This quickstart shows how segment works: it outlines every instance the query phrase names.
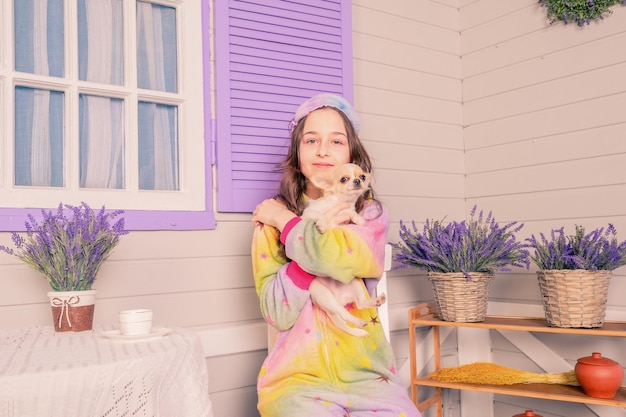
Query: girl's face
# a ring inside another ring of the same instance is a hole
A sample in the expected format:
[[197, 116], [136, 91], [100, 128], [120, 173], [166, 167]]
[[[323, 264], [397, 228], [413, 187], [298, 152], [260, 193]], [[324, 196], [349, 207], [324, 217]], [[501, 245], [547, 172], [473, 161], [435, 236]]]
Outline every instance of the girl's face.
[[[335, 166], [350, 162], [350, 148], [347, 134], [343, 119], [337, 111], [331, 108], [321, 108], [310, 113], [305, 120], [303, 131], [299, 145], [299, 162], [301, 171], [307, 179], [316, 174], [332, 171]], [[306, 193], [310, 198], [318, 198], [321, 191], [308, 182]]]

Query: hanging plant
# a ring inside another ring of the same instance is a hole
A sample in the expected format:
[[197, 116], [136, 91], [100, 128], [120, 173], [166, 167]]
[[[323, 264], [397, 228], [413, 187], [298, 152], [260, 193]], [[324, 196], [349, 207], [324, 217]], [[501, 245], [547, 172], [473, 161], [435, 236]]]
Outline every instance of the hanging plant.
[[612, 13], [610, 7], [619, 4], [626, 5], [626, 0], [537, 0], [540, 5], [547, 8], [547, 15], [550, 20], [550, 24], [554, 24], [558, 21], [562, 21], [566, 24], [571, 22], [575, 23], [579, 26], [588, 25], [592, 20], [603, 19], [603, 15]]

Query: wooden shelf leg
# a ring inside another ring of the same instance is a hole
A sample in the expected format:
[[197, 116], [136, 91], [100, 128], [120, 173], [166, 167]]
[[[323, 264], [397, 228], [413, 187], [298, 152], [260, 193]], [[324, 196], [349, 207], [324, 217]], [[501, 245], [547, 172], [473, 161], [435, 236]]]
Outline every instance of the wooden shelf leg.
[[[409, 333], [410, 355], [411, 396], [419, 411], [421, 412], [435, 405], [437, 406], [436, 417], [443, 417], [442, 390], [438, 387], [435, 388], [435, 394], [419, 403], [419, 387], [416, 383], [417, 377], [416, 337], [416, 330], [412, 320], [431, 314], [433, 308], [427, 303], [423, 303], [409, 310]], [[435, 370], [440, 370], [440, 335], [438, 326], [432, 327], [434, 348], [434, 360]]]

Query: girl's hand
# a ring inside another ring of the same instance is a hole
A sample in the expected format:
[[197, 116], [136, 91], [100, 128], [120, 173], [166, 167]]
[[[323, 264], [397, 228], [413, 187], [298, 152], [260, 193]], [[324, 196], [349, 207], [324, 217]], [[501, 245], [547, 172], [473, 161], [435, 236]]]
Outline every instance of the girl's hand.
[[353, 216], [357, 216], [353, 206], [346, 202], [341, 202], [329, 207], [324, 211], [320, 210], [316, 207], [314, 212], [311, 218], [313, 219], [318, 230], [322, 234], [329, 229], [334, 228], [342, 224], [350, 223]]
[[256, 206], [252, 216], [252, 222], [255, 226], [268, 225], [276, 227], [280, 232], [290, 220], [296, 216], [293, 212], [289, 211], [283, 203], [276, 199], [267, 199]]
[[352, 205], [346, 202], [342, 202], [329, 208], [324, 214], [327, 223], [332, 221], [336, 224], [346, 224], [350, 223], [351, 219], [351, 213], [350, 208], [354, 209]]

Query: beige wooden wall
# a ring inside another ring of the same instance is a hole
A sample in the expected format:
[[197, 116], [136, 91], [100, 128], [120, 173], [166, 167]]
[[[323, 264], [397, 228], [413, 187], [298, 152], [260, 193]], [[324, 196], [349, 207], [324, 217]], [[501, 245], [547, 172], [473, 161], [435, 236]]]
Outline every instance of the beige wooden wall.
[[[362, 137], [373, 159], [375, 180], [375, 191], [390, 210], [391, 222], [389, 241], [398, 242], [399, 221], [421, 221], [427, 217], [464, 217], [465, 204], [464, 195], [465, 177], [462, 114], [462, 72], [460, 55], [459, 10], [457, 1], [404, 0], [384, 2], [376, 0], [353, 0], [353, 42], [355, 106], [362, 120]], [[430, 286], [424, 277], [417, 277], [415, 270], [396, 270], [388, 274], [391, 339], [396, 355], [399, 374], [409, 383], [407, 316], [407, 310], [419, 301], [432, 298]]]
[[[499, 221], [522, 220], [528, 234], [577, 223], [595, 227], [612, 222], [626, 239], [626, 79], [623, 75], [626, 63], [626, 8], [617, 7], [613, 16], [582, 30], [572, 26], [549, 26], [536, 0], [392, 0], [353, 0], [353, 33], [355, 105], [362, 118], [362, 136], [374, 159], [377, 192], [393, 216], [389, 241], [397, 241], [398, 221], [431, 218], [463, 218], [474, 204], [493, 211]], [[134, 232], [126, 236], [104, 267], [95, 287], [99, 291], [95, 322], [113, 322], [119, 309], [143, 306], [154, 309], [156, 321], [165, 326], [183, 326], [197, 330], [204, 343], [216, 417], [251, 417], [256, 415], [256, 375], [266, 352], [265, 325], [261, 320], [250, 272], [249, 246], [252, 230], [248, 216], [217, 213], [217, 230], [188, 232]], [[44, 280], [9, 256], [0, 256], [0, 328], [51, 324]], [[423, 273], [406, 269], [391, 272], [389, 280], [392, 340], [401, 374], [408, 378], [406, 308], [432, 296]], [[534, 271], [518, 271], [499, 275], [492, 286], [490, 309], [536, 313], [540, 307]], [[626, 289], [623, 270], [616, 273], [609, 301], [609, 315], [622, 318], [626, 305], [620, 296]], [[580, 352], [556, 340], [550, 343], [570, 360]], [[565, 408], [569, 414], [562, 414], [548, 403], [550, 415], [587, 416], [580, 408]], [[496, 400], [502, 415], [514, 415], [506, 405], [518, 399]], [[496, 346], [517, 358], [517, 350], [495, 339]], [[10, 235], [0, 233], [0, 244], [9, 244]], [[616, 351], [607, 341], [608, 352]]]
[[[465, 186], [466, 210], [475, 204], [495, 212], [499, 221], [519, 221], [525, 224], [520, 236], [525, 237], [563, 226], [571, 233], [577, 223], [590, 229], [614, 223], [622, 240], [626, 239], [626, 49], [626, 7], [616, 6], [613, 14], [602, 21], [580, 28], [575, 25], [547, 25], [545, 11], [535, 0], [507, 1], [462, 1], [460, 29], [461, 38], [463, 113], [466, 182]], [[623, 364], [626, 360], [623, 340], [541, 335], [538, 343], [530, 335], [514, 343], [492, 331], [490, 353], [495, 362], [539, 372], [545, 371], [546, 357], [573, 368], [577, 358], [599, 351]], [[534, 269], [498, 274], [490, 293], [490, 310], [495, 313], [543, 315]], [[530, 407], [543, 416], [625, 416], [624, 410], [551, 401], [527, 400], [516, 397], [496, 396], [493, 416], [515, 415]], [[610, 289], [607, 311], [607, 318], [625, 320], [626, 303], [624, 299], [626, 267], [615, 272]]]
[[[547, 25], [544, 9], [537, 7], [535, 0], [508, 2], [482, 0], [468, 3], [461, 10], [461, 38], [463, 66], [463, 105], [467, 207], [477, 204], [494, 211], [502, 221], [516, 220], [524, 223], [523, 237], [563, 226], [571, 232], [577, 223], [589, 229], [614, 224], [622, 240], [626, 238], [626, 82], [624, 75], [626, 68], [626, 7], [616, 6], [613, 14], [602, 21], [580, 28], [574, 25]], [[525, 302], [535, 299], [534, 293], [524, 288], [528, 275], [534, 277], [534, 268], [530, 273], [517, 271], [501, 281], [514, 290], [499, 284], [495, 297], [508, 302]], [[616, 271], [609, 300], [612, 317], [622, 316], [626, 304], [619, 295], [626, 287], [621, 283], [626, 272], [623, 268]]]
[[[396, 1], [386, 5], [373, 1], [354, 1], [355, 103], [364, 120], [363, 136], [376, 161], [378, 193], [390, 207], [393, 219], [389, 239], [397, 242], [398, 221], [415, 219], [420, 227], [425, 218], [463, 218], [475, 204], [495, 214], [499, 222], [519, 221], [525, 224], [520, 239], [563, 226], [570, 232], [579, 223], [591, 229], [613, 223], [626, 240], [626, 79], [623, 75], [626, 68], [626, 8], [617, 5], [609, 18], [581, 29], [573, 25], [549, 25], [544, 11], [535, 0], [508, 2], [497, 0], [425, 1]], [[538, 344], [528, 335], [519, 346], [494, 333], [484, 348], [495, 362], [541, 372], [546, 357], [558, 356], [563, 364], [573, 367], [578, 357], [589, 355], [592, 350], [605, 351], [607, 355], [626, 364], [623, 340], [540, 336]], [[401, 374], [407, 378], [406, 308], [432, 295], [423, 273], [402, 268], [389, 274], [392, 338]], [[490, 313], [543, 316], [534, 266], [530, 271], [518, 270], [499, 274], [490, 291]], [[543, 416], [624, 416], [623, 410], [564, 403], [496, 396], [493, 416], [513, 415], [535, 407]], [[624, 268], [619, 269], [611, 283], [607, 318], [626, 320]], [[474, 415], [463, 408], [458, 391], [447, 396], [447, 416]], [[462, 345], [453, 344], [449, 352], [454, 361]]]

